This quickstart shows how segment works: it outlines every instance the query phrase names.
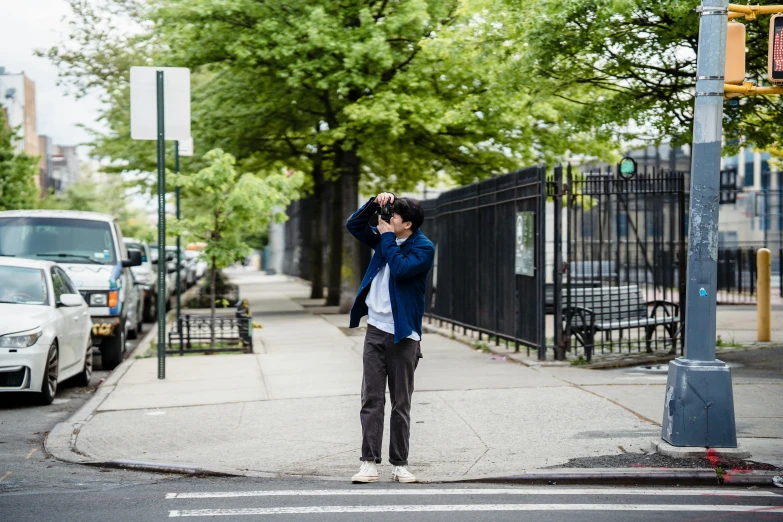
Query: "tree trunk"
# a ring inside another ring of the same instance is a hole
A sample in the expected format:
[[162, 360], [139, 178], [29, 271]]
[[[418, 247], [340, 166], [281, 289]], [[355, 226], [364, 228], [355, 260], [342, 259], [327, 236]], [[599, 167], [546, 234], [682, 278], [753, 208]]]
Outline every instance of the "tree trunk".
[[332, 195], [328, 220], [329, 232], [328, 273], [328, 290], [326, 306], [339, 306], [340, 302], [341, 284], [341, 272], [343, 259], [342, 255], [343, 241], [343, 226], [344, 220], [342, 217], [343, 208], [342, 187], [342, 179], [339, 178], [332, 181]]
[[[343, 239], [343, 265], [342, 272], [344, 276], [341, 287], [342, 293], [340, 305], [340, 313], [349, 313], [362, 279], [360, 249], [362, 245], [348, 231], [345, 226], [342, 226]], [[360, 159], [354, 147], [350, 150], [343, 151], [341, 170], [343, 205], [341, 225], [352, 214], [358, 209], [359, 195], [358, 190], [360, 174]]]
[[314, 163], [312, 176], [313, 176], [314, 187], [311, 226], [310, 225], [311, 243], [311, 299], [319, 299], [323, 298], [324, 277], [323, 270], [323, 256], [324, 234], [325, 228], [322, 220], [323, 216], [324, 198], [324, 179], [322, 157], [320, 147], [313, 159]]
[[210, 348], [215, 349], [215, 318], [216, 296], [216, 260], [214, 256], [212, 259], [210, 279]]

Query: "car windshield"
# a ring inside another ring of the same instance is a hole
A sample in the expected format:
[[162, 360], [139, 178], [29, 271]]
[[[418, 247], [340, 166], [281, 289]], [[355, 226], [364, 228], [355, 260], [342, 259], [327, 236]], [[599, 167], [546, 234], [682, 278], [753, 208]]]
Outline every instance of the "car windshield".
[[0, 303], [5, 303], [35, 305], [46, 305], [48, 302], [46, 281], [44, 271], [40, 269], [23, 267], [7, 266], [0, 266]]
[[0, 256], [4, 255], [18, 257], [53, 260], [58, 262], [113, 265], [117, 263], [111, 226], [108, 222], [65, 218], [41, 217], [12, 217], [10, 218], [0, 218]]

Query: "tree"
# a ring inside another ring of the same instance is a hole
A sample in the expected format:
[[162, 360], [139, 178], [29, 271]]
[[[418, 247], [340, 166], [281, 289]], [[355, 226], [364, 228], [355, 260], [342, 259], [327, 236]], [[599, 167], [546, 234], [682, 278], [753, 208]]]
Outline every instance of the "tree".
[[270, 173], [264, 176], [248, 173], [241, 174], [237, 171], [235, 157], [216, 148], [202, 157], [208, 166], [194, 174], [170, 174], [173, 182], [181, 188], [183, 219], [172, 226], [190, 240], [204, 242], [206, 246], [201, 253], [210, 265], [210, 281], [211, 345], [214, 349], [215, 288], [217, 271], [227, 267], [248, 254], [250, 249], [246, 242], [247, 235], [258, 232], [268, 227], [271, 220], [282, 221], [287, 217], [283, 213], [273, 214], [274, 207], [286, 207], [296, 197], [303, 180], [302, 173]]
[[35, 177], [38, 173], [38, 158], [29, 156], [23, 152], [16, 153], [13, 146], [14, 132], [7, 125], [3, 111], [0, 109], [0, 211], [5, 210], [27, 209], [34, 208], [37, 203], [39, 191], [35, 183]]
[[[668, 138], [676, 145], [690, 143], [692, 131], [699, 21], [697, 10], [700, 0], [667, 0], [656, 2], [640, 0], [585, 0], [526, 2], [510, 2], [505, 0], [522, 56], [519, 80], [569, 102], [570, 106], [569, 118], [583, 129], [605, 129], [624, 139], [640, 138], [657, 141]], [[729, 104], [724, 113], [724, 129], [729, 150], [736, 149], [742, 137], [759, 147], [780, 146], [783, 139], [778, 129], [783, 113], [783, 102], [780, 97], [757, 96]], [[747, 70], [749, 79], [763, 82], [766, 75], [767, 60], [768, 16], [761, 16], [758, 21], [747, 22]], [[759, 4], [774, 4], [780, 2], [765, 0]]]
[[[197, 146], [233, 151], [242, 169], [254, 171], [285, 167], [300, 170], [312, 178], [308, 186], [317, 204], [313, 214], [320, 217], [324, 191], [330, 184], [334, 195], [329, 211], [328, 304], [339, 304], [341, 296], [351, 297], [360, 277], [356, 241], [348, 237], [342, 223], [356, 206], [360, 192], [408, 189], [420, 181], [447, 174], [459, 183], [468, 183], [527, 164], [572, 153], [605, 153], [605, 133], [595, 140], [589, 133], [579, 133], [559, 112], [565, 101], [517, 86], [518, 50], [506, 46], [510, 25], [487, 11], [500, 11], [502, 0], [467, 1], [463, 0], [349, 0], [337, 3], [326, 0], [156, 0], [148, 3], [135, 0], [99, 0], [103, 4], [120, 9], [140, 27], [138, 32], [114, 37], [93, 20], [101, 10], [89, 9], [85, 0], [73, 0], [78, 17], [74, 30], [78, 42], [95, 42], [74, 51], [54, 49], [47, 53], [82, 88], [106, 84], [108, 107], [104, 116], [112, 132], [96, 139], [96, 152], [121, 161], [117, 168], [151, 171], [154, 148], [128, 143], [127, 70], [137, 52], [137, 63], [162, 63], [189, 67], [193, 72], [193, 132]], [[313, 273], [317, 276], [321, 267], [321, 236], [313, 235]], [[322, 227], [310, 227], [314, 234]]]

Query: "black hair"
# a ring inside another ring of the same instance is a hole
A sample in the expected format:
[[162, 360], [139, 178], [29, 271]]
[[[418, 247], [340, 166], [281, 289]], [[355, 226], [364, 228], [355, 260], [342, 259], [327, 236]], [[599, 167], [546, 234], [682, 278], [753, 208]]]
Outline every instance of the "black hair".
[[411, 198], [403, 197], [394, 200], [394, 212], [398, 213], [404, 222], [412, 222], [411, 230], [414, 232], [424, 223], [424, 213], [423, 208], [417, 200]]

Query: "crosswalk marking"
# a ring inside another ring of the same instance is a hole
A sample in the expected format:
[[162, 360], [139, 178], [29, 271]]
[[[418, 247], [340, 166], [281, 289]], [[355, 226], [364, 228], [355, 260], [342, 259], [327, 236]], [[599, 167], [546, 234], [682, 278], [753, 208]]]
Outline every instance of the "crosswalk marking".
[[522, 488], [466, 489], [430, 489], [426, 488], [408, 489], [358, 489], [306, 490], [250, 491], [166, 493], [166, 499], [188, 499], [289, 496], [360, 496], [445, 495], [605, 495], [673, 496], [708, 496], [731, 497], [760, 497], [779, 496], [772, 492], [760, 490], [714, 489], [663, 489], [621, 488], [606, 489], [598, 488], [584, 488], [552, 489], [524, 487]]
[[635, 511], [700, 512], [743, 513], [783, 513], [783, 506], [700, 505], [622, 504], [470, 504], [468, 505], [390, 505], [368, 506], [326, 506], [225, 509], [170, 510], [168, 517], [222, 516], [292, 514], [362, 513], [413, 512], [525, 511]]

